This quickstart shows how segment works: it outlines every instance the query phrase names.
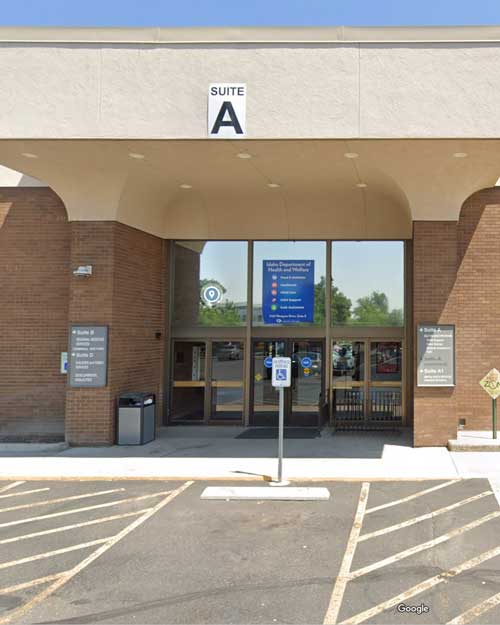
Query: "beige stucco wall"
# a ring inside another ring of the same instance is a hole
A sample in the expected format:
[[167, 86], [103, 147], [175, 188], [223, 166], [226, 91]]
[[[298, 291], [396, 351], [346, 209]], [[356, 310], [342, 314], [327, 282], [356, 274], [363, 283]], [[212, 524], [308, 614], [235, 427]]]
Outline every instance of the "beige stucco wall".
[[247, 114], [249, 138], [327, 138], [384, 137], [389, 138], [500, 137], [500, 117], [497, 113], [500, 83], [492, 78], [500, 72], [500, 44], [496, 42], [407, 43], [300, 42], [181, 44], [162, 42], [138, 43], [58, 42], [20, 43], [5, 41], [0, 48], [0, 68], [3, 92], [10, 96], [0, 99], [0, 138], [140, 138], [153, 139], [206, 137], [207, 91], [210, 82], [246, 82], [248, 87]]
[[[456, 220], [463, 201], [474, 191], [495, 184], [500, 174], [500, 117], [496, 112], [500, 94], [500, 29], [263, 29], [100, 30], [96, 29], [0, 29], [0, 69], [5, 97], [0, 100], [0, 163], [52, 187], [64, 202], [70, 221], [114, 220], [165, 238], [269, 238], [344, 238], [411, 238], [412, 220]], [[214, 141], [207, 138], [207, 93], [210, 82], [245, 82], [247, 86], [247, 136], [244, 140]], [[240, 151], [252, 153], [250, 161], [236, 158]], [[345, 152], [359, 153], [356, 160], [345, 159]], [[143, 160], [130, 159], [130, 153], [142, 153]], [[465, 152], [468, 158], [454, 159], [455, 152]]]

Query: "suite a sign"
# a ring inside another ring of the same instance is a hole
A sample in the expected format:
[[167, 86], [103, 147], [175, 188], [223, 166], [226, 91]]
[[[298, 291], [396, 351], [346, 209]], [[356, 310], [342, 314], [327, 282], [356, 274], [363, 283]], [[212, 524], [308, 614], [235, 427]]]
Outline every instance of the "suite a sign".
[[242, 83], [213, 83], [209, 85], [208, 104], [208, 134], [209, 138], [233, 139], [246, 137], [246, 84]]
[[492, 368], [486, 375], [479, 383], [484, 390], [489, 394], [492, 399], [496, 400], [500, 395], [500, 372], [496, 368]]

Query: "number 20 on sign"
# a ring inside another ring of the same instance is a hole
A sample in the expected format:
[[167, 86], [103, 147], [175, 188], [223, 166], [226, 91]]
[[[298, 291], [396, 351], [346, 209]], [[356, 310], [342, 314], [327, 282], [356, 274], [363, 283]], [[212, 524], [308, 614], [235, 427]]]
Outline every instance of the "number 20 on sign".
[[497, 439], [497, 418], [496, 401], [500, 394], [500, 373], [496, 368], [492, 368], [479, 383], [484, 390], [492, 397], [492, 428], [493, 438]]

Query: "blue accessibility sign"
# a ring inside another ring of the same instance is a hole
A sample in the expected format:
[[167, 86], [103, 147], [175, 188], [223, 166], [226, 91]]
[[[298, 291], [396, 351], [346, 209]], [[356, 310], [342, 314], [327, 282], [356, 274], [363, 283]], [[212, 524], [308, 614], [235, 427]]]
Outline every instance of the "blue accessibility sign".
[[281, 381], [286, 381], [287, 379], [287, 369], [282, 369], [278, 368], [276, 371], [276, 380]]
[[264, 359], [264, 366], [269, 369], [272, 368], [272, 358], [273, 357], [269, 356]]
[[303, 357], [301, 360], [301, 364], [303, 368], [307, 368], [311, 367], [312, 363], [312, 359], [309, 357]]

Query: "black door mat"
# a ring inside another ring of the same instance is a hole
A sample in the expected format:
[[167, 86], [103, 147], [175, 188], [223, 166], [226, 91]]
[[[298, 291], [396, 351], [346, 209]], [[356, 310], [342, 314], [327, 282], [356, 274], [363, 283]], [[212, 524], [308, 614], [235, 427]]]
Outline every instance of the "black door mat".
[[[239, 439], [278, 439], [278, 428], [266, 427], [252, 427], [254, 428], [249, 428], [234, 438]], [[321, 436], [321, 432], [316, 428], [308, 428], [293, 427], [284, 429], [284, 438], [289, 439], [313, 439]]]

